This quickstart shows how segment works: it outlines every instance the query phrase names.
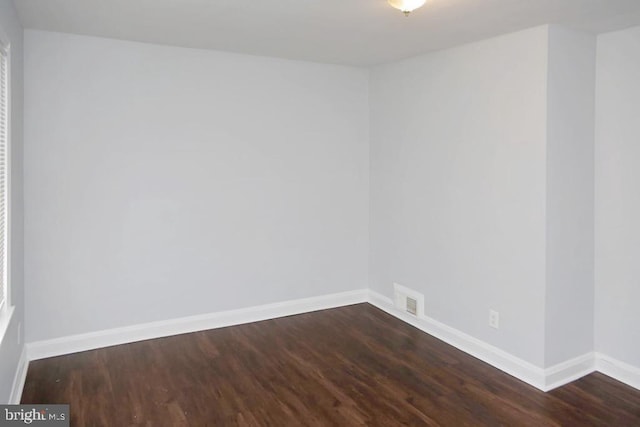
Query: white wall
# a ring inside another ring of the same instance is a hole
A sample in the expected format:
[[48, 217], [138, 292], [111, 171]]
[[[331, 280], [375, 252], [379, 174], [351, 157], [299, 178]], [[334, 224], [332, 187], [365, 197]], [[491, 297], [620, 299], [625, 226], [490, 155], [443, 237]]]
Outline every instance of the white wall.
[[593, 351], [594, 299], [593, 259], [594, 243], [594, 158], [595, 70], [596, 38], [592, 35], [569, 30], [552, 25], [549, 29], [549, 62], [547, 96], [547, 227], [546, 262], [547, 268], [545, 302], [545, 366], [551, 366]]
[[[548, 27], [540, 27], [375, 68], [370, 77], [371, 168], [370, 221], [371, 229], [370, 286], [374, 290], [391, 297], [393, 281], [424, 293], [426, 315], [540, 366], [544, 365], [545, 244], [547, 80]], [[488, 326], [489, 309], [500, 311], [501, 328], [495, 331]]]
[[[593, 350], [597, 351], [640, 368], [640, 317], [637, 313], [640, 244], [639, 125], [636, 117], [640, 103], [640, 27], [598, 37], [596, 79], [594, 37], [553, 26], [544, 26], [386, 65], [367, 70], [33, 31], [26, 31], [25, 139], [27, 331], [29, 341], [368, 287], [390, 297], [394, 281], [424, 293], [427, 315], [543, 368]], [[14, 134], [14, 234], [21, 236], [21, 134]], [[0, 378], [12, 376], [20, 347], [9, 340], [1, 346]], [[22, 314], [22, 257], [13, 258], [15, 296], [19, 314], [8, 332], [15, 337]], [[501, 329], [488, 328], [488, 309], [500, 311]], [[20, 38], [16, 18], [0, 25]], [[14, 127], [21, 128], [20, 105], [15, 103]], [[23, 89], [19, 78], [14, 81], [14, 96]], [[22, 242], [14, 237], [14, 252], [20, 254]]]
[[23, 204], [23, 101], [23, 31], [13, 4], [10, 0], [0, 0], [0, 32], [9, 40], [11, 52], [10, 62], [11, 94], [11, 194], [10, 207], [11, 211], [10, 248], [10, 271], [11, 303], [14, 307], [14, 312], [10, 323], [0, 343], [0, 402], [8, 402], [20, 355], [22, 351], [24, 334], [19, 333], [23, 327], [24, 312], [23, 261]]
[[595, 330], [596, 350], [609, 356], [640, 368], [640, 312], [637, 305], [640, 299], [640, 87], [640, 27], [598, 36], [596, 100], [596, 139], [595, 188], [596, 206], [595, 210], [596, 250], [595, 264], [596, 292]]
[[367, 287], [368, 217], [368, 71], [361, 69], [160, 46], [46, 32], [25, 31], [25, 142], [27, 339], [33, 341], [152, 321], [358, 289]]

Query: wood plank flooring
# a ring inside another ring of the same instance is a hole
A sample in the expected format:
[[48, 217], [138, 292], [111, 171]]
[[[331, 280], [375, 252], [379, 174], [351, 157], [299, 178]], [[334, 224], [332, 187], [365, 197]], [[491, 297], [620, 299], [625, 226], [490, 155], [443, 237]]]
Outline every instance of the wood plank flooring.
[[129, 344], [37, 361], [30, 363], [22, 403], [70, 403], [72, 426], [115, 426], [138, 425], [161, 426], [400, 426], [404, 425], [427, 426], [640, 426], [640, 392], [597, 373], [546, 394], [392, 317], [367, 303], [267, 321]]

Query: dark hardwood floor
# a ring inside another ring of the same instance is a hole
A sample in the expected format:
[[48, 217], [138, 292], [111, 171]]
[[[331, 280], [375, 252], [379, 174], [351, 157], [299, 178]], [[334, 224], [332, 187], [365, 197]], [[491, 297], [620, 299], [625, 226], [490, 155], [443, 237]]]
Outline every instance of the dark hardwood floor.
[[261, 322], [123, 345], [31, 362], [22, 399], [22, 403], [70, 403], [72, 426], [115, 426], [138, 425], [161, 426], [349, 426], [353, 425], [534, 426], [640, 426], [640, 392], [597, 373], [546, 394], [392, 317], [368, 304], [352, 306]]

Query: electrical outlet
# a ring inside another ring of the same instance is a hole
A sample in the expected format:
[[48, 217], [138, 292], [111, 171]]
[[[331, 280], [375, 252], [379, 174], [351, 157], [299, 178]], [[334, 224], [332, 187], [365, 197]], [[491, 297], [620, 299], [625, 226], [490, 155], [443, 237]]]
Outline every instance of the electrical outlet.
[[499, 329], [499, 315], [498, 311], [490, 310], [489, 317], [489, 326], [496, 329]]

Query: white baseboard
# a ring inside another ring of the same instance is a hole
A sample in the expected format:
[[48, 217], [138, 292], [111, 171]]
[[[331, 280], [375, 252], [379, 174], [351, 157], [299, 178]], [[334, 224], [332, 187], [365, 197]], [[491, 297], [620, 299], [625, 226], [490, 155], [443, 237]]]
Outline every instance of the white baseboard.
[[589, 353], [546, 369], [541, 368], [487, 343], [462, 332], [426, 316], [416, 318], [397, 309], [393, 304], [393, 300], [374, 291], [369, 291], [369, 302], [373, 305], [409, 324], [491, 365], [496, 368], [521, 380], [545, 392], [575, 380], [594, 371], [594, 353]]
[[583, 355], [566, 361], [545, 369], [545, 386], [544, 391], [549, 391], [579, 379], [595, 371], [595, 353], [590, 352]]
[[545, 390], [545, 373], [543, 369], [527, 362], [471, 336], [437, 321], [426, 316], [419, 318], [406, 314], [394, 307], [392, 299], [373, 291], [369, 291], [370, 303], [397, 318], [455, 347], [460, 350], [477, 358], [541, 390]]
[[596, 353], [596, 370], [612, 378], [639, 390], [640, 390], [640, 368], [634, 366], [600, 353]]
[[27, 357], [27, 351], [25, 346], [23, 346], [21, 354], [13, 381], [10, 398], [8, 404], [19, 404], [20, 402], [27, 375], [29, 361]]
[[391, 299], [374, 291], [364, 289], [359, 290], [221, 312], [155, 322], [29, 343], [24, 348], [14, 380], [10, 403], [19, 403], [26, 376], [29, 361], [100, 348], [175, 335], [248, 323], [354, 304], [368, 302], [395, 317], [543, 391], [548, 391], [578, 379], [596, 370], [640, 390], [640, 369], [599, 353], [589, 353], [545, 369], [541, 368], [489, 344], [426, 316], [416, 318], [397, 309]]
[[199, 331], [248, 323], [354, 304], [367, 302], [368, 290], [359, 290], [257, 306], [234, 310], [167, 320], [64, 337], [48, 340], [27, 343], [27, 354], [28, 360], [35, 360], [128, 343]]

